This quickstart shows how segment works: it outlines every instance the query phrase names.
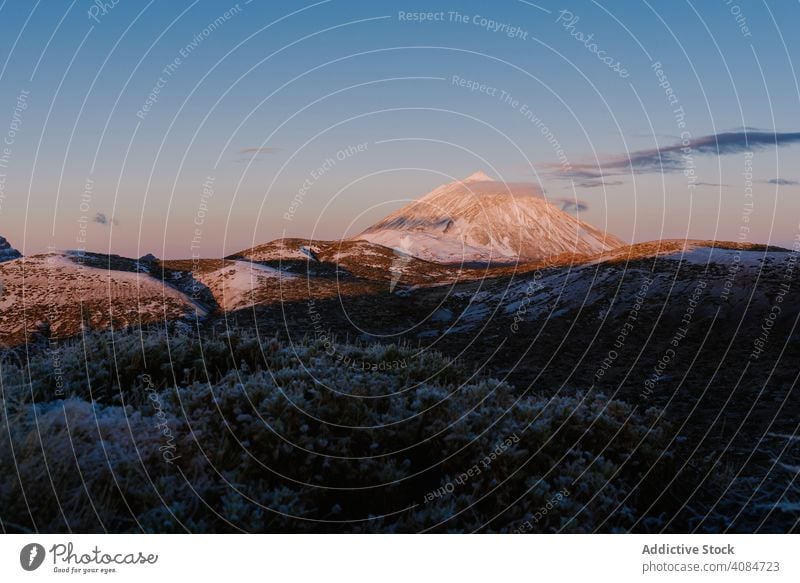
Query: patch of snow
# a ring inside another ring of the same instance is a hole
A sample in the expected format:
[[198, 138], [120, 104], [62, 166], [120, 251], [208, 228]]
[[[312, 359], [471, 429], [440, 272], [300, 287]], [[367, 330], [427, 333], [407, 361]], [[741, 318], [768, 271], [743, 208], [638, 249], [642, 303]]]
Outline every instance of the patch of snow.
[[495, 180], [482, 171], [477, 171], [461, 181], [464, 182], [491, 182]]
[[280, 286], [280, 279], [289, 280], [298, 277], [278, 269], [247, 261], [229, 261], [224, 267], [210, 272], [196, 274], [196, 278], [210, 289], [220, 307], [226, 310], [252, 306], [255, 302], [253, 294], [264, 286]]

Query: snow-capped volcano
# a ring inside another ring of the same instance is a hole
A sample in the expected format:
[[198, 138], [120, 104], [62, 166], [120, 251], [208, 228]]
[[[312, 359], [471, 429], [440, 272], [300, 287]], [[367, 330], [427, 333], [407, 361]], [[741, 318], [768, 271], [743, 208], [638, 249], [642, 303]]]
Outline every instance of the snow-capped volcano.
[[622, 240], [590, 225], [561, 210], [546, 200], [538, 187], [529, 183], [509, 183], [494, 180], [483, 172], [477, 172], [464, 179], [445, 184], [388, 216], [353, 238], [367, 240], [426, 260], [444, 263], [480, 262], [505, 263], [540, 260], [562, 253], [590, 254], [609, 250], [626, 244]]

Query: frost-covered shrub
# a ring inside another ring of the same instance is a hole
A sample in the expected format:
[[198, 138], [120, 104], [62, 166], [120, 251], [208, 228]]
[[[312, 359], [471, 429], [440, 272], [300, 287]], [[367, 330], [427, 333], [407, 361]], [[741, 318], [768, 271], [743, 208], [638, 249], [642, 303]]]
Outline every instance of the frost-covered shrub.
[[[624, 403], [593, 393], [547, 398], [522, 393], [506, 383], [474, 375], [466, 366], [431, 351], [418, 352], [407, 346], [336, 344], [335, 351], [313, 339], [292, 343], [242, 334], [234, 338], [204, 338], [202, 345], [188, 336], [167, 340], [156, 331], [116, 334], [112, 348], [108, 334], [86, 335], [92, 367], [82, 361], [84, 342], [64, 346], [62, 374], [69, 387], [67, 400], [41, 399], [52, 391], [46, 355], [35, 356], [23, 372], [5, 365], [4, 417], [0, 420], [0, 468], [7, 478], [0, 487], [0, 519], [21, 529], [92, 531], [345, 531], [368, 532], [457, 531], [574, 532], [626, 530], [639, 520], [649, 481], [638, 484], [662, 453], [666, 439], [652, 412], [639, 412]], [[30, 376], [31, 385], [10, 381]]]
[[[73, 530], [93, 530], [124, 531], [136, 529], [136, 517], [139, 511], [158, 501], [156, 489], [150, 482], [159, 480], [160, 467], [152, 462], [159, 456], [158, 434], [152, 427], [151, 419], [119, 407], [106, 407], [75, 399], [69, 399], [9, 411], [8, 425], [3, 421], [1, 465], [5, 479], [0, 483], [1, 517], [15, 524], [29, 525], [44, 531], [65, 530], [68, 524]], [[10, 429], [11, 443], [7, 440]]]

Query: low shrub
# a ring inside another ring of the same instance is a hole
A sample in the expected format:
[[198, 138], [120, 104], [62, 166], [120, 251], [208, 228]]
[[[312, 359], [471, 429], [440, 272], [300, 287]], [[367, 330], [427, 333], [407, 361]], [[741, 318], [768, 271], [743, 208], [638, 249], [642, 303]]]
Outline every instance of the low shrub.
[[546, 398], [522, 393], [506, 383], [476, 375], [462, 364], [431, 351], [418, 352], [409, 346], [336, 344], [335, 350], [312, 338], [293, 344], [241, 333], [235, 338], [165, 338], [163, 332], [145, 330], [123, 334], [95, 333], [61, 347], [63, 398], [53, 398], [54, 380], [47, 353], [36, 355], [24, 367], [7, 359], [2, 371], [4, 413], [0, 422], [0, 468], [6, 477], [0, 488], [0, 518], [9, 530], [96, 532], [405, 532], [428, 531], [567, 532], [624, 531], [638, 523], [649, 496], [647, 490], [663, 455], [666, 438], [654, 411], [642, 411], [592, 392]]

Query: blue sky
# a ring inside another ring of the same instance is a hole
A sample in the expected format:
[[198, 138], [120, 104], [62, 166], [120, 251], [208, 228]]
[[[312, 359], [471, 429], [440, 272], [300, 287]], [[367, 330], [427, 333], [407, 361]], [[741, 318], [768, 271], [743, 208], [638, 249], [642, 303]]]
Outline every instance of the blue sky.
[[[800, 92], [794, 67], [800, 48], [796, 33], [800, 4], [745, 2], [444, 2], [132, 2], [33, 2], [9, 0], [0, 5], [0, 139], [13, 135], [0, 170], [0, 232], [25, 253], [41, 252], [49, 246], [174, 257], [219, 256], [284, 235], [336, 238], [356, 233], [373, 221], [444, 182], [481, 170], [508, 181], [539, 181], [548, 197], [576, 198], [586, 205], [580, 217], [631, 241], [687, 237], [735, 240], [743, 234], [742, 206], [752, 200], [746, 240], [789, 245], [800, 229], [798, 145]], [[679, 170], [637, 166], [624, 160], [654, 153], [663, 162], [670, 147], [681, 144], [681, 133], [690, 140], [695, 176], [691, 181]], [[727, 133], [740, 147], [718, 148], [715, 136]], [[576, 175], [576, 169], [603, 175], [601, 180]], [[414, 13], [432, 13], [432, 21], [411, 20]], [[754, 133], [781, 138], [752, 143]], [[752, 198], [748, 196], [746, 172], [752, 172]], [[671, 105], [663, 81], [674, 91]], [[711, 142], [714, 152], [695, 147]]]

